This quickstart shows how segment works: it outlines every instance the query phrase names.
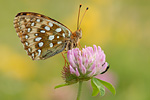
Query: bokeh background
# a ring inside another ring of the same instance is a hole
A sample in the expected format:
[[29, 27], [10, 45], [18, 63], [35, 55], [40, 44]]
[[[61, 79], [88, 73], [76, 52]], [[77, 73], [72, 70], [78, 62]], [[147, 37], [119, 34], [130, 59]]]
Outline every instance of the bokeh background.
[[83, 31], [83, 37], [80, 42], [82, 46], [86, 45], [91, 46], [94, 44], [101, 46], [105, 53], [107, 58], [107, 61], [111, 66], [108, 72], [104, 76], [99, 76], [100, 78], [110, 82], [115, 86], [117, 93], [114, 97], [108, 90], [103, 98], [99, 96], [93, 97], [91, 96], [92, 90], [90, 86], [90, 82], [84, 82], [83, 91], [82, 90], [81, 100], [150, 100], [150, 56], [150, 0], [0, 0], [0, 100], [75, 100], [76, 97], [78, 84], [73, 85], [57, 89], [53, 87], [64, 82], [61, 77], [61, 71], [64, 64], [64, 61], [60, 53], [59, 54], [46, 60], [38, 61], [32, 61], [30, 57], [28, 57], [15, 31], [13, 24], [13, 20], [16, 14], [20, 12], [27, 11], [40, 13], [50, 17], [59, 21], [70, 28], [72, 31], [76, 31], [76, 25], [78, 9], [79, 4], [82, 3], [83, 7], [81, 11], [82, 15], [87, 6], [89, 7], [89, 10], [85, 16], [82, 23], [81, 27]]

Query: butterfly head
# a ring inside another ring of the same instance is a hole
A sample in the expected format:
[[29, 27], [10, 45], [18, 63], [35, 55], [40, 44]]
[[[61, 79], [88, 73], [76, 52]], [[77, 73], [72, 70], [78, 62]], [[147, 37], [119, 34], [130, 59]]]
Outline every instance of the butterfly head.
[[82, 30], [80, 29], [75, 32], [77, 37], [80, 39], [82, 38]]

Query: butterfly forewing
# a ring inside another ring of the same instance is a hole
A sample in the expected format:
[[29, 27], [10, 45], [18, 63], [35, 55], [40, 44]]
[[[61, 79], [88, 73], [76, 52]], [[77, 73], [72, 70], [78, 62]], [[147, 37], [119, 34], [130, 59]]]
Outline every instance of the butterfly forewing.
[[24, 48], [27, 52], [30, 57], [34, 60], [43, 59], [53, 56], [58, 53], [64, 50], [66, 45], [66, 41], [70, 40], [70, 37], [72, 33], [67, 27], [60, 23], [56, 21], [55, 20], [40, 14], [29, 12], [23, 12], [17, 14], [14, 20], [14, 26], [19, 37], [24, 46]]

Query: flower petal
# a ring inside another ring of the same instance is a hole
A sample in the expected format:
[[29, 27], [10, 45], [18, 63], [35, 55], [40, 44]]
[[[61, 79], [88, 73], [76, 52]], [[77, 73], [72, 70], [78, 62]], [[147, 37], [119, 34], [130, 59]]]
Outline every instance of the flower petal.
[[80, 74], [77, 68], [76, 69], [76, 73], [75, 71], [76, 76], [80, 76]]
[[88, 61], [89, 61], [87, 57], [84, 63], [85, 68], [87, 68], [89, 63]]
[[75, 58], [77, 59], [79, 54], [78, 55], [79, 49], [80, 48], [75, 48], [74, 50], [73, 48], [73, 53]]
[[89, 71], [93, 71], [91, 70], [95, 69], [96, 65], [96, 61], [94, 61], [94, 62], [89, 69]]
[[96, 66], [92, 71], [92, 72], [88, 74], [88, 77], [92, 77], [96, 72]]
[[75, 59], [73, 55], [72, 54], [71, 50], [68, 50], [67, 55], [68, 60], [72, 67], [77, 67], [77, 65], [75, 63]]
[[97, 46], [95, 45], [93, 45], [94, 49], [94, 53], [97, 53]]
[[104, 72], [107, 68], [108, 64], [109, 63], [105, 62], [101, 69], [99, 70], [99, 74], [100, 73]]
[[71, 67], [73, 66], [69, 65], [71, 75], [72, 74], [76, 73], [75, 72], [75, 70]]
[[102, 65], [105, 61], [105, 54], [103, 52], [101, 59], [101, 60]]

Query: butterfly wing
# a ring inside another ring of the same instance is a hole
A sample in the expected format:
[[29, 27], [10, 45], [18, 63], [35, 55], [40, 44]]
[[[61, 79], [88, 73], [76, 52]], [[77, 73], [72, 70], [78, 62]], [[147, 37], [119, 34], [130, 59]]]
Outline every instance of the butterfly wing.
[[14, 20], [14, 26], [16, 30], [17, 34], [21, 40], [24, 46], [24, 48], [27, 52], [28, 55], [34, 60], [45, 59], [55, 55], [61, 52], [65, 49], [66, 43], [66, 41], [70, 40], [70, 35], [71, 37], [72, 33], [67, 27], [60, 23], [55, 20], [43, 15], [37, 13], [29, 12], [22, 12], [17, 14]]

